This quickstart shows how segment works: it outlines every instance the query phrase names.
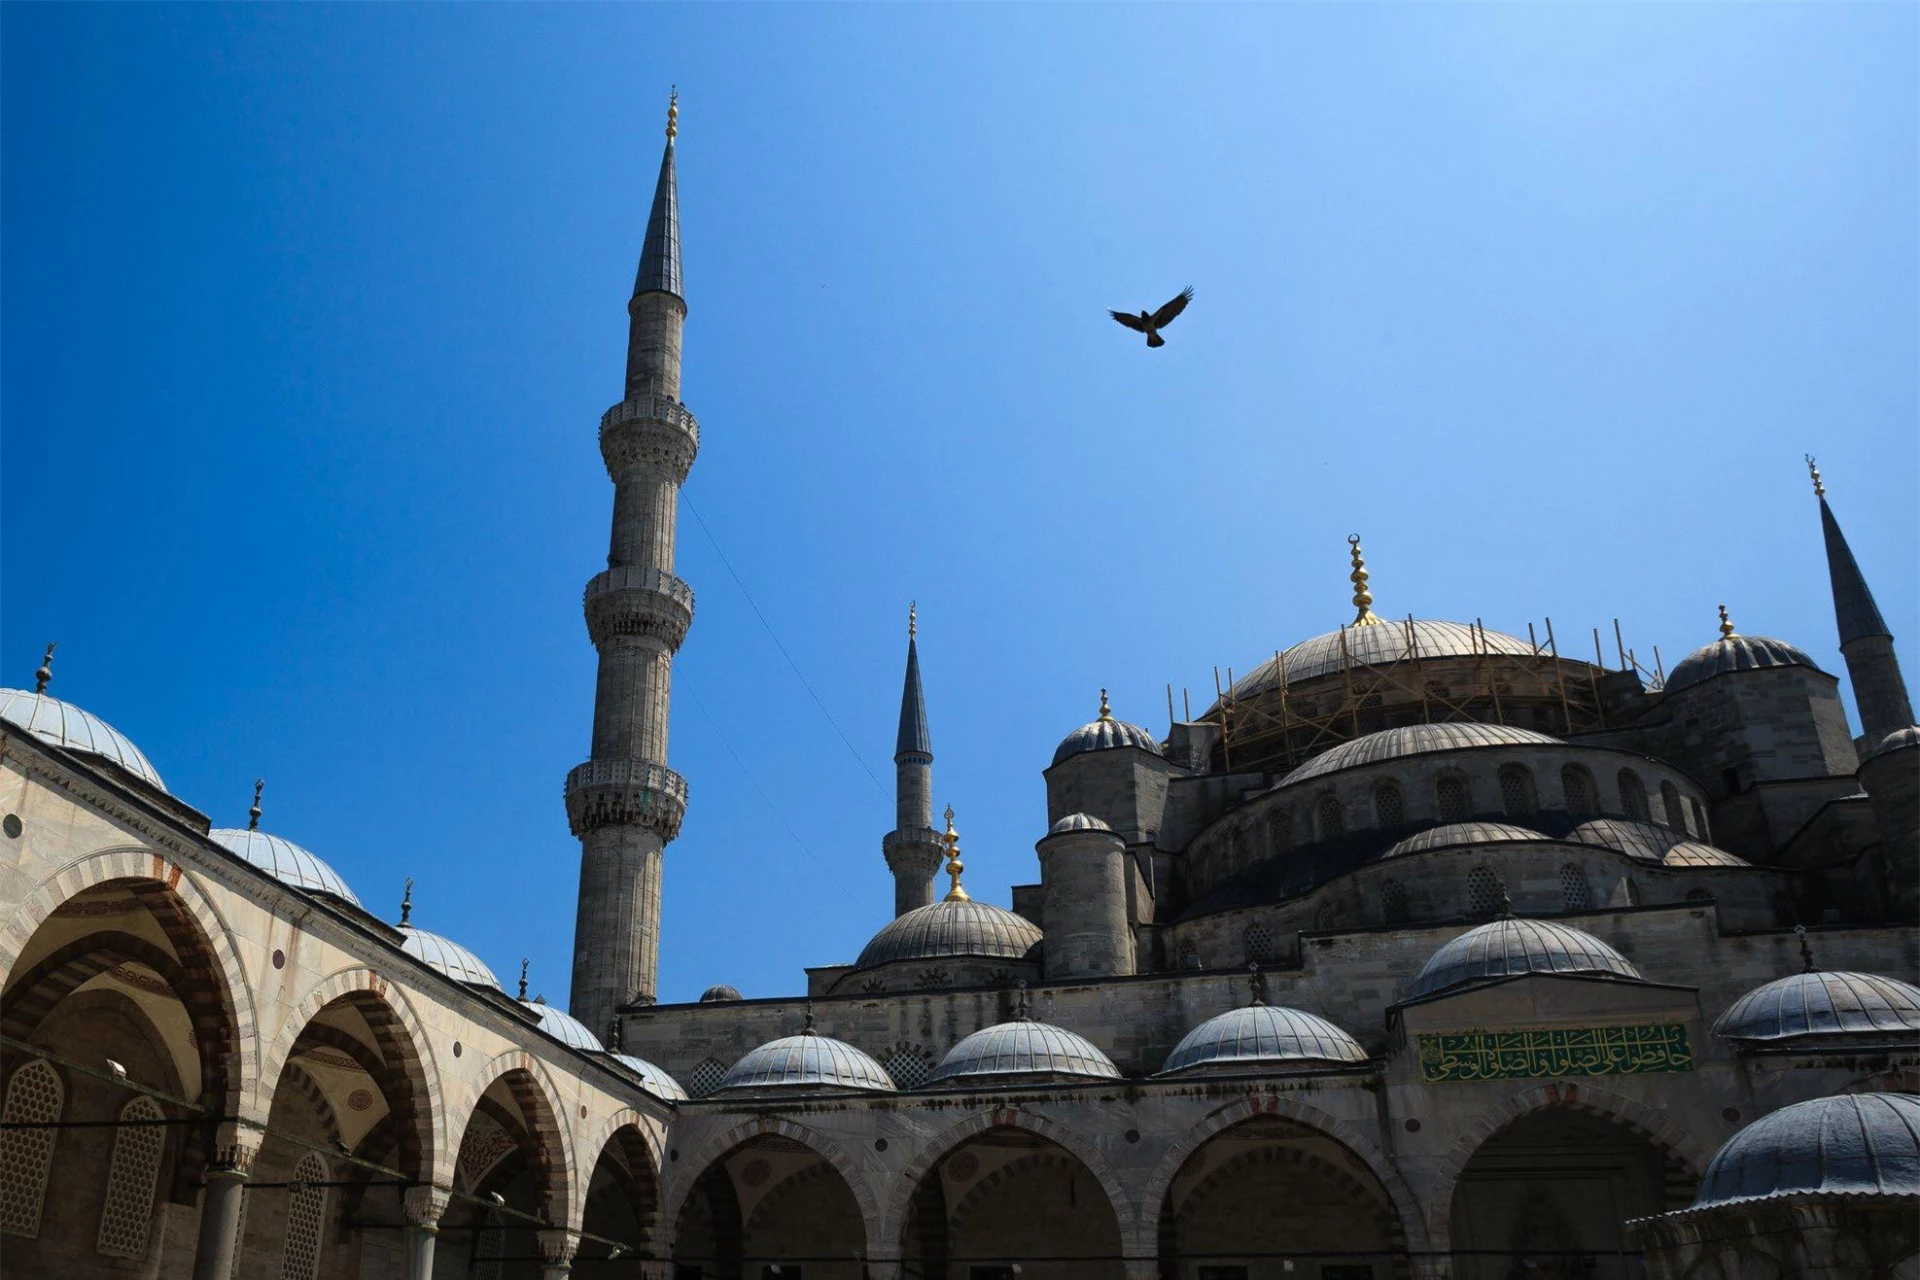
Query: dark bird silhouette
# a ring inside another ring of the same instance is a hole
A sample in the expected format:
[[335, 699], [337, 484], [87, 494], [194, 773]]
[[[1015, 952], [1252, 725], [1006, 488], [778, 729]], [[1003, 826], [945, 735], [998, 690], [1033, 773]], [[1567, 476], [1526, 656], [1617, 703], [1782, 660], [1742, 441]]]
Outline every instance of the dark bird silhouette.
[[1112, 318], [1124, 326], [1147, 335], [1147, 346], [1151, 348], [1165, 345], [1165, 341], [1158, 332], [1181, 314], [1193, 297], [1193, 287], [1189, 287], [1181, 293], [1152, 313], [1143, 310], [1136, 316], [1118, 311], [1109, 311]]

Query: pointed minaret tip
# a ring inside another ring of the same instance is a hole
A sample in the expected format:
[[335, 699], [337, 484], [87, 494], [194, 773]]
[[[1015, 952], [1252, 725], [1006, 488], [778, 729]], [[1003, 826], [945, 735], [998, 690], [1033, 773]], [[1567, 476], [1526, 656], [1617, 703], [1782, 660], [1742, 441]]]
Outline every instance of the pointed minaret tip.
[[1807, 461], [1820, 505], [1822, 529], [1839, 640], [1842, 646], [1868, 636], [1890, 636], [1890, 632], [1853, 553], [1827, 500], [1823, 480], [1812, 456], [1808, 454]]
[[684, 300], [681, 275], [680, 234], [675, 157], [675, 141], [678, 129], [677, 88], [670, 99], [666, 142], [648, 219], [634, 292], [635, 297], [651, 292], [663, 292]]
[[932, 754], [924, 694], [917, 654], [917, 602], [909, 605], [909, 642], [896, 745], [895, 759], [898, 764], [902, 756], [915, 755], [931, 758]]

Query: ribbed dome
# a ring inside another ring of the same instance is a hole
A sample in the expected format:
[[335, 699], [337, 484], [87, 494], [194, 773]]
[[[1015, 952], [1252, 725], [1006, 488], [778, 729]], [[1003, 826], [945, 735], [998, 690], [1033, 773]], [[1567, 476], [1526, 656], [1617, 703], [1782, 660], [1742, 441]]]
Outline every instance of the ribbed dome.
[[726, 1073], [716, 1092], [767, 1089], [837, 1089], [867, 1091], [895, 1091], [896, 1085], [882, 1066], [863, 1051], [838, 1040], [809, 1031], [765, 1043], [746, 1054]]
[[1891, 733], [1872, 748], [1868, 755], [1876, 755], [1898, 750], [1920, 746], [1920, 726], [1907, 726]]
[[1666, 677], [1665, 690], [1670, 693], [1698, 684], [1715, 676], [1730, 672], [1790, 666], [1798, 666], [1818, 670], [1817, 664], [1804, 652], [1786, 642], [1770, 638], [1737, 634], [1714, 641], [1692, 652], [1675, 665]]
[[441, 935], [404, 925], [400, 929], [404, 936], [403, 950], [435, 969], [461, 982], [499, 989], [499, 982], [489, 967], [467, 948]]
[[359, 906], [359, 900], [342, 878], [326, 863], [306, 849], [280, 837], [256, 830], [240, 829], [213, 829], [208, 836], [220, 845], [281, 882], [298, 888], [330, 894]]
[[864, 969], [901, 961], [953, 957], [976, 957], [1020, 960], [1028, 956], [1042, 941], [1042, 931], [1026, 918], [990, 904], [968, 900], [942, 900], [911, 910], [885, 925], [864, 948], [854, 967]]
[[1506, 726], [1464, 722], [1460, 723], [1414, 725], [1378, 731], [1331, 748], [1303, 764], [1284, 777], [1282, 787], [1341, 770], [1403, 757], [1499, 746], [1565, 745], [1561, 739], [1533, 731]]
[[163, 792], [167, 790], [158, 772], [139, 749], [129, 739], [103, 721], [78, 707], [43, 694], [17, 689], [0, 689], [0, 717], [38, 738], [56, 746], [105, 758]]
[[520, 1004], [538, 1014], [540, 1030], [572, 1048], [590, 1052], [604, 1052], [604, 1047], [599, 1038], [582, 1023], [568, 1014], [541, 1001], [521, 1000]]
[[1750, 863], [1722, 849], [1695, 841], [1682, 841], [1668, 850], [1662, 861], [1666, 867], [1750, 867]]
[[1617, 818], [1599, 818], [1580, 823], [1567, 835], [1569, 841], [1607, 848], [1644, 861], [1662, 862], [1670, 851], [1690, 842], [1685, 831], [1653, 823]]
[[1104, 1053], [1080, 1035], [1052, 1025], [1021, 1019], [981, 1029], [959, 1041], [931, 1074], [930, 1083], [960, 1084], [989, 1083], [1004, 1077], [1119, 1079], [1119, 1071]]
[[1380, 625], [1351, 626], [1301, 641], [1283, 652], [1278, 663], [1269, 658], [1235, 683], [1231, 692], [1236, 699], [1244, 699], [1276, 688], [1282, 667], [1289, 686], [1342, 670], [1349, 663], [1357, 666], [1380, 665], [1413, 658], [1448, 658], [1486, 653], [1533, 657], [1536, 646], [1518, 637], [1465, 624], [1444, 621], [1413, 620], [1411, 645], [1406, 621], [1383, 621]]
[[1551, 838], [1542, 833], [1512, 824], [1488, 821], [1471, 821], [1447, 824], [1414, 834], [1394, 844], [1384, 856], [1393, 857], [1439, 849], [1488, 844], [1550, 841]]
[[1080, 831], [1112, 831], [1111, 827], [1099, 818], [1083, 813], [1073, 813], [1065, 816], [1053, 823], [1049, 830], [1049, 835]]
[[1777, 979], [1753, 990], [1736, 1001], [1713, 1026], [1715, 1034], [1759, 1046], [1792, 1044], [1830, 1038], [1877, 1037], [1920, 1043], [1920, 988], [1892, 978], [1860, 972], [1818, 971]]
[[1813, 1194], [1920, 1196], [1920, 1096], [1890, 1093], [1867, 1093], [1817, 1099], [1784, 1107], [1758, 1120], [1728, 1141], [1710, 1161], [1693, 1204], [1694, 1209], [1764, 1197]]
[[1076, 729], [1062, 740], [1054, 753], [1052, 764], [1056, 765], [1073, 756], [1085, 753], [1125, 747], [1137, 748], [1157, 756], [1163, 754], [1160, 745], [1150, 732], [1144, 728], [1105, 715]]
[[611, 1055], [615, 1060], [640, 1077], [645, 1088], [657, 1097], [669, 1101], [685, 1101], [688, 1097], [686, 1091], [670, 1074], [648, 1061], [622, 1053]]
[[1369, 1055], [1348, 1033], [1325, 1019], [1300, 1010], [1259, 1004], [1222, 1013], [1188, 1032], [1166, 1060], [1162, 1075], [1198, 1068], [1244, 1068], [1304, 1064], [1348, 1064], [1366, 1062]]
[[738, 989], [728, 984], [716, 984], [706, 989], [699, 998], [700, 1003], [734, 1002], [744, 999]]
[[1585, 932], [1547, 921], [1505, 917], [1477, 927], [1448, 942], [1430, 958], [1414, 982], [1412, 996], [1422, 997], [1483, 979], [1531, 973], [1603, 973], [1640, 981], [1639, 971], [1610, 946]]

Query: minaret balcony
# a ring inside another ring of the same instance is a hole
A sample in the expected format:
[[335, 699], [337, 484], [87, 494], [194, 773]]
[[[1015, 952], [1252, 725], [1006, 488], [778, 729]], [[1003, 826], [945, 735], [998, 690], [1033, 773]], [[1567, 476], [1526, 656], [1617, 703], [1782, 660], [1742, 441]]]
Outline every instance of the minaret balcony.
[[571, 831], [577, 838], [607, 826], [636, 826], [652, 831], [665, 843], [677, 838], [687, 803], [687, 783], [681, 775], [663, 765], [647, 761], [589, 761], [574, 768], [566, 777], [565, 798]]
[[648, 566], [617, 566], [593, 577], [585, 589], [584, 608], [590, 637], [596, 648], [612, 637], [639, 637], [658, 641], [671, 651], [676, 651], [684, 639], [693, 617], [694, 593], [690, 586], [670, 573]]
[[673, 476], [676, 484], [684, 483], [699, 447], [699, 426], [691, 412], [675, 399], [647, 393], [624, 400], [604, 413], [600, 430], [601, 451], [609, 473], [616, 478], [628, 472], [645, 469], [664, 470]]
[[890, 871], [896, 874], [906, 872], [931, 874], [946, 856], [946, 847], [942, 833], [931, 828], [907, 828], [887, 832], [882, 841], [883, 853]]

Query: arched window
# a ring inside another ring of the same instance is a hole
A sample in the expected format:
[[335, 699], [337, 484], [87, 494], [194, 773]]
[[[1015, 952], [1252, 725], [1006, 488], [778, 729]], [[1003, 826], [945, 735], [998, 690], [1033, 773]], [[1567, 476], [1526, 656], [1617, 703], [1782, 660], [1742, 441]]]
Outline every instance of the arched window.
[[1177, 949], [1178, 967], [1182, 969], [1195, 970], [1202, 968], [1202, 963], [1200, 958], [1197, 943], [1190, 937], [1181, 940]]
[[1285, 806], [1272, 810], [1267, 819], [1268, 838], [1270, 853], [1276, 855], [1285, 852], [1291, 845], [1291, 810]]
[[1703, 842], [1711, 842], [1711, 835], [1706, 813], [1700, 801], [1696, 798], [1689, 798], [1689, 802], [1694, 819], [1697, 838]]
[[1471, 803], [1467, 782], [1463, 777], [1449, 774], [1441, 777], [1436, 784], [1436, 799], [1440, 820], [1444, 823], [1465, 822], [1471, 815]]
[[1246, 864], [1246, 834], [1242, 828], [1236, 827], [1228, 829], [1226, 839], [1226, 864], [1224, 874], [1231, 875], [1243, 869]]
[[1677, 789], [1671, 781], [1663, 781], [1660, 787], [1665, 825], [1675, 830], [1685, 831], [1686, 824], [1680, 796]]
[[1570, 764], [1562, 768], [1561, 779], [1567, 811], [1576, 818], [1589, 818], [1597, 815], [1598, 809], [1595, 798], [1595, 789], [1592, 775], [1584, 766]]
[[1498, 908], [1501, 895], [1501, 885], [1499, 879], [1491, 869], [1483, 866], [1471, 869], [1468, 878], [1468, 905], [1470, 914], [1474, 916], [1491, 916]]
[[1640, 775], [1629, 767], [1618, 771], [1617, 780], [1622, 812], [1629, 818], [1640, 821], [1649, 821], [1650, 817], [1646, 790]]
[[1383, 883], [1381, 890], [1383, 919], [1388, 923], [1401, 923], [1406, 921], [1410, 915], [1405, 887], [1397, 880], [1388, 880]]
[[1564, 910], [1570, 912], [1585, 911], [1591, 907], [1591, 890], [1585, 874], [1577, 864], [1569, 863], [1562, 867], [1560, 874]]
[[1328, 793], [1321, 796], [1316, 803], [1315, 810], [1318, 839], [1324, 841], [1344, 835], [1344, 817], [1341, 803], [1337, 793]]
[[1538, 806], [1536, 789], [1531, 771], [1521, 764], [1509, 764], [1501, 768], [1498, 775], [1503, 805], [1506, 814], [1511, 817], [1530, 818], [1536, 814]]
[[1393, 782], [1383, 782], [1374, 789], [1373, 797], [1376, 825], [1382, 828], [1396, 828], [1405, 823], [1405, 807], [1401, 789]]
[[292, 1180], [297, 1185], [289, 1189], [284, 1235], [284, 1245], [281, 1280], [313, 1280], [318, 1270], [328, 1188], [319, 1184], [328, 1181], [328, 1164], [318, 1153], [308, 1152], [297, 1165]]
[[726, 1066], [716, 1059], [709, 1057], [696, 1065], [686, 1078], [686, 1082], [690, 1095], [695, 1098], [703, 1098], [713, 1093], [720, 1085], [726, 1074]]
[[151, 1099], [141, 1095], [128, 1102], [119, 1113], [120, 1126], [116, 1132], [96, 1247], [98, 1253], [112, 1257], [145, 1258], [160, 1162], [167, 1130], [154, 1122], [164, 1118], [159, 1106]]
[[[0, 1130], [0, 1231], [28, 1237], [38, 1236], [51, 1159], [57, 1130], [49, 1128]], [[34, 1059], [16, 1071], [7, 1086], [3, 1112], [5, 1124], [53, 1124], [60, 1120], [64, 1102], [64, 1088], [56, 1071], [44, 1059]]]
[[1246, 928], [1243, 935], [1247, 957], [1250, 962], [1264, 965], [1272, 962], [1275, 958], [1275, 938], [1272, 929], [1264, 923], [1253, 923]]

